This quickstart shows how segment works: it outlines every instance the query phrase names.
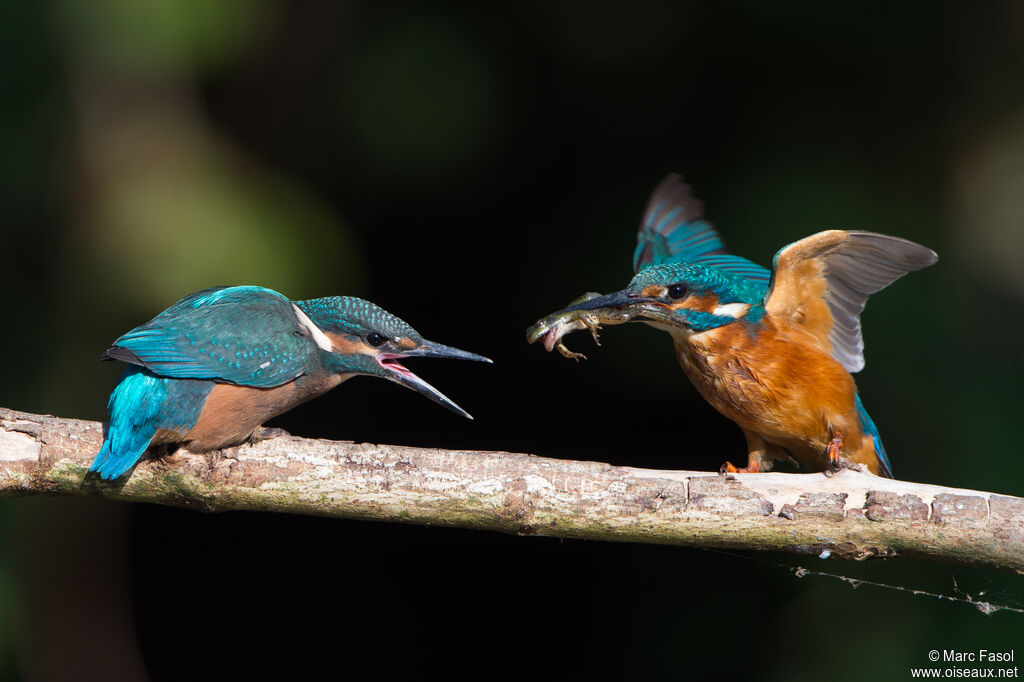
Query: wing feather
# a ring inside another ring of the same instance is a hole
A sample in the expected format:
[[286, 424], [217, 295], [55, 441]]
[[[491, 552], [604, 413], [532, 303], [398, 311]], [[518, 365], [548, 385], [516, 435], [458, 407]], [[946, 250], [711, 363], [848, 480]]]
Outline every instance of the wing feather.
[[726, 272], [731, 276], [750, 280], [766, 286], [770, 279], [770, 271], [744, 258], [729, 254], [723, 241], [711, 223], [705, 219], [703, 203], [693, 195], [691, 187], [676, 173], [665, 177], [654, 190], [645, 210], [638, 232], [633, 264], [635, 273], [648, 266], [670, 262], [697, 263]]
[[692, 190], [679, 175], [674, 173], [665, 177], [654, 190], [647, 204], [638, 233], [638, 243], [634, 255], [634, 272], [648, 265], [666, 262], [671, 258], [691, 262], [704, 255], [726, 253], [725, 245], [711, 224], [705, 220], [703, 203], [693, 195]]
[[904, 239], [874, 233], [830, 230], [807, 237], [780, 250], [774, 260], [771, 283], [765, 299], [765, 308], [770, 315], [806, 329], [850, 372], [860, 371], [864, 364], [860, 316], [868, 297], [907, 273], [935, 263], [938, 256], [930, 249]]
[[264, 287], [246, 286], [213, 288], [190, 294], [147, 323], [127, 333], [115, 341], [106, 356], [145, 367], [158, 376], [173, 378], [208, 379], [256, 387], [273, 387], [295, 379], [306, 370], [309, 356], [315, 355], [315, 343], [296, 315], [294, 305], [283, 295]]

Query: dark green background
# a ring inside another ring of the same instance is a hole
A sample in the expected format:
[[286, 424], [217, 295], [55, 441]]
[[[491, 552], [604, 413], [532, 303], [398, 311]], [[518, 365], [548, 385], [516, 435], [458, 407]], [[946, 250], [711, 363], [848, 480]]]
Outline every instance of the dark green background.
[[[516, 451], [651, 467], [713, 469], [744, 454], [741, 432], [702, 401], [675, 365], [668, 337], [639, 324], [608, 330], [598, 351], [583, 334], [568, 340], [591, 358], [580, 366], [523, 342], [525, 327], [586, 290], [609, 292], [628, 282], [635, 228], [649, 192], [667, 171], [683, 173], [734, 251], [766, 265], [781, 246], [824, 228], [867, 229], [918, 240], [940, 252], [940, 262], [874, 297], [864, 315], [867, 367], [856, 379], [901, 479], [1024, 494], [1020, 439], [1024, 274], [1024, 10], [1019, 3], [666, 3], [430, 3], [78, 0], [0, 5], [0, 212], [4, 309], [0, 406], [99, 420], [121, 368], [97, 360], [110, 341], [192, 291], [212, 285], [260, 283], [296, 299], [335, 294], [363, 295], [407, 320], [427, 337], [493, 357], [494, 367], [427, 361], [413, 367], [477, 417], [469, 423], [390, 383], [360, 379], [273, 422], [299, 435], [403, 444]], [[931, 649], [1010, 649], [1024, 657], [1024, 617], [814, 577], [799, 579], [782, 568], [699, 550], [508, 537], [483, 533], [258, 514], [218, 515], [80, 500], [6, 500], [0, 507], [0, 677], [25, 680], [84, 679], [413, 676], [686, 678], [729, 673], [748, 679], [906, 679]], [[1022, 606], [1021, 578], [909, 560], [861, 565], [782, 556], [773, 561]]]

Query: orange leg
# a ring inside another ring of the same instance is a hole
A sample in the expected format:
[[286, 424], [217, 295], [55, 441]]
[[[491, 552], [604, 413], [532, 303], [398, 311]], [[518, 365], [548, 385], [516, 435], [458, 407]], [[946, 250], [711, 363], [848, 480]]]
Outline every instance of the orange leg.
[[735, 467], [732, 463], [727, 461], [720, 468], [719, 473], [723, 474], [728, 473], [757, 473], [761, 470], [758, 462], [748, 463], [748, 467], [739, 468]]
[[744, 429], [743, 432], [747, 442], [748, 452], [748, 462], [746, 467], [740, 468], [736, 467], [730, 462], [724, 463], [720, 469], [720, 473], [755, 473], [771, 470], [773, 464], [772, 459], [767, 455], [768, 446], [761, 436]]
[[834, 474], [841, 468], [840, 455], [843, 448], [843, 442], [841, 430], [837, 429], [833, 431], [833, 436], [827, 447], [828, 465], [828, 470]]

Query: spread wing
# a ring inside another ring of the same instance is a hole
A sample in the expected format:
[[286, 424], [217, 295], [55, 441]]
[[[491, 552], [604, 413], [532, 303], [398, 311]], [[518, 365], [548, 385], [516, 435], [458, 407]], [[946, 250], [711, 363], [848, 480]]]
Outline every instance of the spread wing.
[[648, 202], [638, 232], [638, 240], [633, 262], [635, 273], [647, 266], [670, 262], [697, 263], [724, 271], [732, 276], [748, 279], [767, 286], [771, 275], [768, 270], [748, 260], [728, 253], [724, 243], [710, 222], [704, 219], [703, 203], [694, 196], [691, 189], [678, 174], [670, 174], [659, 183]]
[[309, 330], [300, 320], [291, 301], [277, 292], [258, 286], [212, 288], [190, 294], [147, 323], [121, 336], [105, 354], [105, 358], [120, 360], [145, 367], [158, 376], [174, 378], [208, 379], [256, 387], [277, 386], [296, 378], [306, 370], [308, 359], [316, 349]]
[[863, 344], [859, 317], [868, 297], [907, 273], [935, 263], [939, 257], [930, 249], [903, 239], [874, 233], [830, 230], [802, 239], [780, 250], [774, 258], [771, 283], [765, 299], [765, 308], [769, 314], [808, 331], [851, 373], [864, 367]]

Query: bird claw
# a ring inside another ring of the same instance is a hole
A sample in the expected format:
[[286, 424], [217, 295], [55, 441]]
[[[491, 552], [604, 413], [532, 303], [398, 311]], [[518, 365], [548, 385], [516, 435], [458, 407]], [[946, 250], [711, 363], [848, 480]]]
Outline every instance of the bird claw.
[[760, 467], [756, 462], [745, 467], [739, 468], [735, 466], [727, 460], [719, 469], [719, 474], [750, 473], [757, 473], [760, 471]]
[[251, 446], [261, 441], [284, 436], [290, 436], [290, 433], [283, 429], [275, 427], [261, 427], [263, 426], [257, 428], [249, 438], [248, 443]]
[[837, 429], [833, 431], [833, 435], [827, 447], [828, 465], [826, 469], [826, 476], [834, 475], [848, 464], [839, 458], [843, 447], [843, 442], [841, 430]]
[[831, 477], [839, 474], [844, 470], [848, 470], [863, 473], [870, 473], [866, 466], [860, 463], [839, 459], [834, 466], [831, 465], [823, 472], [826, 477]]
[[843, 441], [842, 434], [838, 429], [833, 432], [833, 436], [827, 448], [828, 464], [824, 472], [826, 476], [830, 477], [839, 473], [843, 470], [848, 470], [860, 472], [869, 471], [863, 464], [847, 460], [840, 457], [843, 447]]

